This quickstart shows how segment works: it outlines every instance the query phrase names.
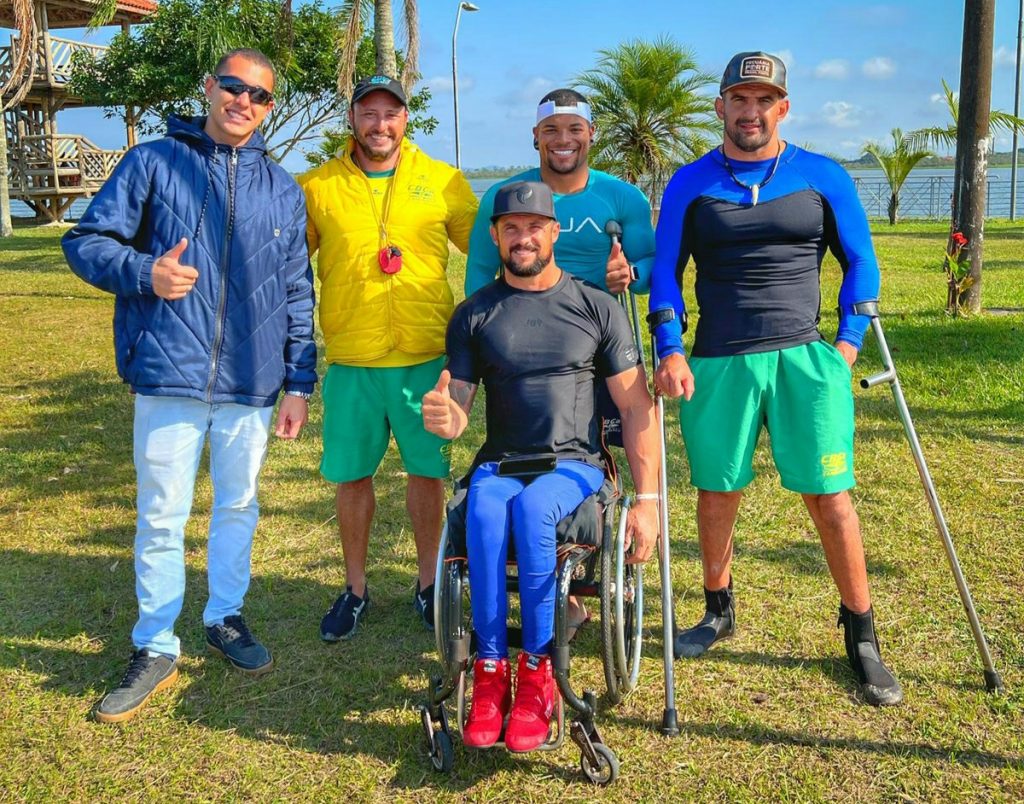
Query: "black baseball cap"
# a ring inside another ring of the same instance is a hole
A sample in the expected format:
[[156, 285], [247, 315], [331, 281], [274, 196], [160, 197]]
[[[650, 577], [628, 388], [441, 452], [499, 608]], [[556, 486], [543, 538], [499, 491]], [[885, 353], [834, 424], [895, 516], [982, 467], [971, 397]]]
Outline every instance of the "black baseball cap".
[[729, 89], [740, 85], [759, 84], [772, 86], [779, 90], [783, 96], [788, 95], [786, 65], [778, 56], [761, 51], [743, 52], [734, 55], [725, 70], [720, 85], [720, 94], [723, 95]]
[[533, 214], [556, 220], [553, 204], [553, 198], [550, 188], [542, 182], [532, 182], [522, 181], [509, 184], [502, 187], [495, 196], [491, 219], [492, 223], [502, 216], [512, 214]]
[[404, 106], [408, 105], [405, 92], [400, 82], [386, 75], [375, 75], [362, 79], [355, 85], [351, 99], [351, 104], [353, 105], [369, 94], [376, 91], [385, 91], [392, 95]]

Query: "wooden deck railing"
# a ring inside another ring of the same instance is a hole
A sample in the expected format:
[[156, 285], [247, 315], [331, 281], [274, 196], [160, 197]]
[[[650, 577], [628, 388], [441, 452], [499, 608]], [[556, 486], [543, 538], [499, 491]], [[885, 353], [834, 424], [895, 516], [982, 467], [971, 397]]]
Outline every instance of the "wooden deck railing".
[[77, 190], [91, 193], [99, 189], [123, 156], [127, 149], [112, 150], [100, 148], [85, 137], [76, 135], [27, 135], [20, 140], [18, 147], [10, 151], [12, 191], [28, 194], [61, 191], [73, 193]]
[[[54, 86], [65, 86], [71, 78], [73, 56], [78, 53], [85, 53], [95, 59], [101, 58], [108, 48], [53, 36], [49, 36], [51, 73], [47, 73], [48, 66], [46, 58], [44, 37], [41, 35], [37, 37], [38, 56], [32, 83], [42, 83]], [[11, 74], [13, 53], [16, 48], [17, 36], [12, 34], [10, 46], [0, 48], [0, 85], [5, 84]]]

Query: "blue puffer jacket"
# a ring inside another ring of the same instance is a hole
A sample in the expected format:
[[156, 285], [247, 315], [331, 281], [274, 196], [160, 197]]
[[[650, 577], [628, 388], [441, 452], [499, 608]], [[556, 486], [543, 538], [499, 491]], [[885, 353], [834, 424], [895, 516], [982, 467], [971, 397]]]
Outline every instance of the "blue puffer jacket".
[[[131, 148], [93, 200], [79, 223], [61, 241], [70, 268], [88, 283], [115, 294], [114, 339], [118, 373], [138, 394], [189, 397], [212, 403], [232, 402], [256, 406], [273, 406], [280, 388], [311, 393], [316, 381], [316, 352], [313, 336], [313, 287], [305, 236], [306, 218], [304, 195], [290, 175], [268, 157], [262, 136], [256, 131], [244, 147], [218, 145], [202, 131], [206, 118], [169, 118], [168, 137]], [[154, 294], [151, 282], [152, 263], [185, 237], [189, 242], [179, 262], [195, 267], [199, 276], [194, 288], [182, 299], [168, 302]]]

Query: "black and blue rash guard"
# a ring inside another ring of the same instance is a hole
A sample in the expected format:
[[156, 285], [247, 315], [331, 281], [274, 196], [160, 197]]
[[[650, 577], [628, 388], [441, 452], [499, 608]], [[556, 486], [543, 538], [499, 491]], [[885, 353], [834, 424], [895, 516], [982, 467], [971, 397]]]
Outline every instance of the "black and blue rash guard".
[[[839, 326], [837, 338], [860, 348], [870, 318], [852, 314], [852, 304], [878, 298], [880, 279], [866, 216], [849, 173], [834, 161], [787, 143], [773, 175], [774, 159], [748, 162], [730, 160], [734, 180], [719, 149], [678, 170], [666, 187], [656, 232], [656, 251], [651, 280], [650, 311], [674, 309], [676, 318], [655, 328], [658, 355], [683, 353], [681, 318], [685, 308], [680, 289], [683, 271], [691, 255], [696, 265], [696, 297], [700, 314], [692, 354], [709, 357], [771, 351], [820, 340], [820, 268], [827, 247], [838, 260], [844, 273], [839, 295]], [[751, 184], [760, 183], [758, 203], [752, 204]]]

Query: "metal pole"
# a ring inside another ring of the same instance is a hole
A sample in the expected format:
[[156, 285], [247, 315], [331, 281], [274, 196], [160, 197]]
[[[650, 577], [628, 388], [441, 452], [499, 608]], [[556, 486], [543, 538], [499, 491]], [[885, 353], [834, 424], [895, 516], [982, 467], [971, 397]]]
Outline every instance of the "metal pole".
[[1003, 683], [994, 665], [968, 586], [964, 577], [940, 503], [904, 396], [880, 322], [877, 302], [864, 302], [854, 306], [855, 312], [871, 316], [871, 325], [879, 349], [884, 371], [861, 380], [859, 385], [866, 389], [882, 383], [888, 383], [895, 401], [899, 417], [904, 428], [935, 524], [942, 540], [946, 555], [982, 661], [987, 691], [999, 693], [1003, 691]]
[[[1016, 54], [1016, 62], [1014, 104], [1014, 116], [1019, 118], [1020, 106], [1021, 73], [1022, 51], [1022, 40], [1024, 40], [1024, 0], [1021, 0], [1019, 8], [1017, 45]], [[1013, 131], [1012, 142], [1011, 180], [1010, 193], [1010, 221], [1016, 221], [1016, 199], [1018, 156], [1018, 131], [1016, 126]]]
[[480, 10], [473, 3], [465, 2], [459, 2], [452, 38], [452, 65], [453, 87], [454, 121], [455, 145], [455, 166], [461, 170], [460, 134], [458, 100], [457, 55], [457, 37], [462, 10], [473, 12]]

